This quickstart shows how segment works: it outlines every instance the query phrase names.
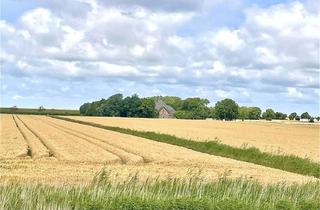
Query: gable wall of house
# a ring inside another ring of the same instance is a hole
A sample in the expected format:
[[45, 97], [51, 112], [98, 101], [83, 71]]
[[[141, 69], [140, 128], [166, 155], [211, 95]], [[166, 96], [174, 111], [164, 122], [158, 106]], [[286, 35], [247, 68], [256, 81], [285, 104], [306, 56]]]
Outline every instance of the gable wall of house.
[[170, 114], [168, 112], [165, 108], [161, 108], [159, 112], [159, 118], [170, 118]]

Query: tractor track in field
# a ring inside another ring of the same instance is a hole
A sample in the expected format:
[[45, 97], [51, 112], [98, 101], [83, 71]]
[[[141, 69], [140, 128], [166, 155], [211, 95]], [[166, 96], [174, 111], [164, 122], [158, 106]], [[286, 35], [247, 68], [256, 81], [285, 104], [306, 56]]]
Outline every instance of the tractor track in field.
[[17, 129], [19, 132], [23, 137], [23, 138], [25, 141], [27, 145], [26, 152], [26, 156], [33, 158], [32, 157], [32, 150], [30, 144], [30, 143], [27, 138], [27, 137], [18, 124], [13, 114], [12, 117], [16, 127], [17, 127]]
[[44, 123], [53, 127], [63, 132], [67, 133], [76, 137], [84, 140], [109, 152], [113, 154], [118, 157], [121, 160], [122, 164], [130, 164], [134, 165], [146, 163], [150, 162], [140, 155], [130, 152], [122, 148], [120, 148], [116, 146], [106, 142], [102, 139], [92, 136], [78, 130], [76, 130], [63, 126], [51, 121], [40, 119], [42, 118], [33, 118], [35, 119], [39, 119]]
[[46, 146], [33, 132], [28, 129], [22, 120], [15, 115], [13, 115], [13, 118], [17, 127], [27, 143], [28, 147], [29, 155], [30, 156], [34, 159], [42, 158], [53, 157], [53, 155], [51, 151]]
[[64, 155], [56, 150], [54, 146], [53, 146], [43, 138], [42, 138], [40, 134], [29, 127], [22, 119], [17, 116], [16, 116], [21, 122], [33, 135], [37, 137], [40, 141], [47, 149], [49, 153], [49, 157], [54, 157], [59, 160], [61, 160], [65, 159]]

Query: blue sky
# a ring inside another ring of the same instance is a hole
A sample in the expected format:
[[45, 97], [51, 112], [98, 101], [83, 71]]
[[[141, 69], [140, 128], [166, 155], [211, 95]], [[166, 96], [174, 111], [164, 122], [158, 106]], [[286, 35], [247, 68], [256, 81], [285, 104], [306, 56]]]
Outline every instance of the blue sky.
[[78, 108], [82, 103], [107, 97], [115, 93], [122, 93], [127, 96], [137, 92], [140, 96], [165, 95], [174, 95], [182, 97], [204, 97], [209, 99], [212, 104], [224, 98], [231, 98], [237, 101], [239, 105], [258, 106], [265, 109], [270, 107], [277, 111], [289, 113], [295, 111], [299, 113], [307, 111], [313, 115], [319, 115], [320, 82], [319, 57], [320, 23], [320, 3], [316, 0], [295, 1], [231, 0], [167, 0], [152, 2], [145, 0], [118, 0], [38, 1], [2, 0], [1, 5], [1, 19], [0, 23], [1, 41], [1, 52], [0, 56], [1, 68], [1, 106], [36, 107], [42, 105], [48, 108]]

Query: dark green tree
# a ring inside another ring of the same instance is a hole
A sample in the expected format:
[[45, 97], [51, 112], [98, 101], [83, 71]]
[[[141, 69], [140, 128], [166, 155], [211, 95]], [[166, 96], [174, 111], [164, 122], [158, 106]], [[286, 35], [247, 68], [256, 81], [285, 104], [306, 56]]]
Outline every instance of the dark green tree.
[[289, 117], [290, 120], [294, 120], [297, 115], [297, 114], [298, 113], [294, 112], [290, 114]]
[[310, 119], [311, 117], [308, 112], [305, 112], [301, 114], [301, 119]]
[[176, 114], [174, 114], [177, 119], [192, 119], [193, 117], [193, 116], [192, 112], [188, 111], [179, 110], [174, 113]]
[[258, 107], [249, 107], [248, 112], [248, 118], [251, 120], [259, 120], [261, 116], [261, 112], [262, 112], [260, 108]]
[[275, 118], [275, 113], [270, 107], [269, 109], [265, 109], [267, 110], [262, 114], [262, 118], [268, 120], [276, 119]]
[[126, 97], [123, 101], [123, 104], [121, 114], [122, 117], [139, 117], [141, 110], [140, 108], [142, 104], [142, 101], [137, 94], [134, 94], [134, 95]]
[[238, 114], [238, 118], [243, 120], [248, 119], [249, 119], [249, 111], [248, 107], [242, 106], [243, 107], [239, 107]]
[[83, 115], [87, 115], [89, 108], [91, 103], [83, 103], [85, 104], [81, 105], [79, 111], [80, 109], [80, 114]]
[[288, 115], [280, 112], [276, 112], [275, 115], [275, 119], [283, 120], [286, 119], [287, 116]]
[[231, 99], [225, 99], [221, 101], [220, 101], [215, 104], [215, 112], [218, 119], [232, 120], [237, 118], [238, 116], [238, 107], [239, 107], [237, 103]]
[[109, 116], [116, 117], [120, 116], [122, 108], [123, 99], [123, 95], [121, 94], [116, 94], [111, 96], [106, 100], [98, 107], [98, 111], [100, 115], [105, 116]]
[[165, 96], [161, 98], [166, 104], [172, 107], [176, 110], [182, 109], [181, 108], [183, 100], [179, 97], [173, 96]]
[[184, 100], [183, 100], [181, 109], [185, 111], [193, 111], [193, 110], [198, 108], [201, 107], [205, 107], [209, 104], [209, 100], [208, 99], [196, 98], [188, 98]]
[[157, 112], [155, 108], [155, 101], [153, 99], [149, 98], [144, 98], [141, 100], [142, 102], [139, 108], [140, 109], [139, 113], [139, 117], [149, 118], [153, 118], [157, 116]]

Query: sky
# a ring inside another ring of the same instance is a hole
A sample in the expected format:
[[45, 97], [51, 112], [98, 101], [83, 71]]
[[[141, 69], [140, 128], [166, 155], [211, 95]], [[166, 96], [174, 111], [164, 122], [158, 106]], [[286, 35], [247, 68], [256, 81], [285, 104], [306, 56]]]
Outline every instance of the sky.
[[136, 93], [142, 97], [158, 95], [170, 95], [183, 97], [201, 97], [209, 99], [212, 105], [225, 98], [232, 98], [241, 106], [258, 106], [264, 110], [268, 108], [287, 113], [294, 112], [301, 113], [306, 111], [315, 116], [320, 114], [320, 45], [320, 0], [306, 0], [302, 1], [276, 0], [164, 0], [160, 1], [138, 0], [69, 0], [62, 1], [52, 0], [1, 0], [0, 32], [0, 61], [1, 65], [0, 106], [37, 107], [42, 105], [47, 108], [68, 108], [77, 109], [83, 103], [108, 97], [116, 93], [121, 93], [126, 96]]

